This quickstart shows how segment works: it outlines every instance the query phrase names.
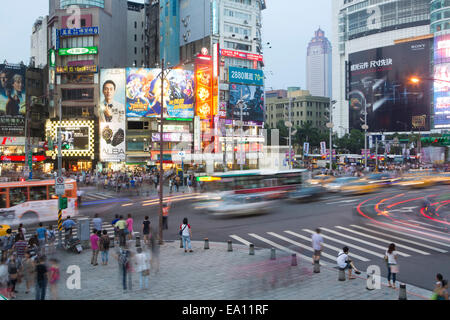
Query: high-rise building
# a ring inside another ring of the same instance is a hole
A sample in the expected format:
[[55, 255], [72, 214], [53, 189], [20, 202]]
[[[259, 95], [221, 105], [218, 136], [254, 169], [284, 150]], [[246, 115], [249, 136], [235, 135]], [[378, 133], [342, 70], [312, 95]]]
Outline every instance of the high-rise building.
[[325, 32], [319, 28], [315, 33], [315, 35], [310, 42], [307, 49], [306, 76], [307, 74], [307, 90], [310, 91], [312, 95], [317, 96], [331, 97], [332, 91], [332, 49], [330, 41], [325, 36]]

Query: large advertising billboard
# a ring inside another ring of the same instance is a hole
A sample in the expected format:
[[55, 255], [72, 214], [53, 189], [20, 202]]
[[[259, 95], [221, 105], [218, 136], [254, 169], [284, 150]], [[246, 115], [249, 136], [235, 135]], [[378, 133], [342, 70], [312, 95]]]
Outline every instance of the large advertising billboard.
[[125, 82], [125, 69], [102, 69], [100, 75], [100, 86], [101, 90], [99, 106], [100, 149], [100, 160], [103, 162], [122, 162], [126, 160], [126, 137]]
[[[159, 117], [161, 113], [161, 76], [160, 78], [161, 69], [133, 68], [126, 68], [126, 113], [127, 117]], [[170, 71], [164, 80], [164, 117], [169, 118], [192, 119], [194, 115], [195, 87], [194, 75], [192, 71], [175, 69]]]
[[26, 97], [25, 80], [26, 67], [24, 65], [6, 64], [0, 64], [0, 135], [9, 136], [24, 136], [25, 134]]
[[229, 67], [229, 82], [232, 83], [236, 83], [252, 85], [256, 85], [263, 86], [264, 84], [264, 74], [262, 70], [252, 69], [248, 69], [233, 67]]
[[[430, 129], [431, 90], [432, 82], [425, 80], [430, 78], [431, 47], [432, 41], [429, 39], [401, 43], [391, 46], [373, 49], [355, 53], [349, 55], [350, 72], [349, 105], [349, 125], [351, 129], [361, 129], [365, 122], [365, 113], [367, 109], [367, 124], [370, 131], [398, 132], [416, 130], [421, 130], [425, 131]], [[411, 77], [418, 77], [424, 80], [415, 84], [411, 82]], [[423, 127], [417, 127], [417, 123], [423, 123]], [[416, 121], [419, 117], [425, 121]]]
[[242, 104], [242, 113], [243, 121], [264, 122], [264, 95], [263, 88], [259, 86], [255, 86], [236, 84], [230, 84], [230, 99], [229, 104], [227, 110], [227, 119], [241, 120], [241, 102]]
[[435, 37], [434, 46], [434, 90], [434, 129], [446, 129], [450, 128], [450, 35], [444, 35]]

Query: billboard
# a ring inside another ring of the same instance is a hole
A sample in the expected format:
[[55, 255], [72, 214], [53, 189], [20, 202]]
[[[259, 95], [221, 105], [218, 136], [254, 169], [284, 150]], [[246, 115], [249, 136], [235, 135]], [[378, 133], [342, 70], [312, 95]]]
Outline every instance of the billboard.
[[99, 105], [98, 109], [99, 113], [100, 145], [100, 160], [103, 162], [122, 162], [126, 160], [126, 138], [125, 95], [125, 69], [102, 69], [100, 75], [100, 84], [101, 92]]
[[245, 85], [237, 84], [230, 84], [230, 99], [229, 104], [227, 110], [227, 118], [229, 119], [240, 120], [241, 114], [241, 106], [237, 104], [242, 99], [242, 107], [243, 121], [247, 121], [264, 122], [264, 92], [262, 87], [258, 86]]
[[450, 128], [450, 35], [444, 35], [435, 37], [434, 44], [435, 51], [434, 52], [434, 78], [441, 81], [434, 81], [434, 129], [446, 129]]
[[25, 136], [26, 96], [25, 78], [26, 68], [24, 65], [6, 64], [0, 64], [0, 135], [9, 136]]
[[264, 86], [264, 74], [262, 70], [252, 69], [248, 69], [233, 67], [229, 67], [229, 82], [231, 83], [235, 83]]
[[[133, 68], [126, 68], [126, 117], [160, 117], [161, 111], [161, 79], [160, 77], [161, 69]], [[194, 76], [193, 71], [175, 69], [170, 71], [164, 80], [164, 117], [169, 118], [192, 119], [194, 115], [195, 87]]]
[[[349, 55], [350, 74], [349, 85], [349, 123], [350, 129], [361, 129], [365, 119], [365, 110], [367, 110], [367, 124], [370, 131], [400, 132], [420, 129], [425, 131], [430, 129], [431, 89], [432, 82], [424, 80], [417, 84], [411, 83], [410, 79], [415, 76], [426, 79], [430, 77], [430, 53], [431, 39], [408, 42], [386, 47], [378, 48], [355, 53]], [[425, 124], [422, 128], [413, 127], [413, 124], [421, 123], [412, 119], [425, 118]]]
[[[46, 133], [47, 139], [51, 139], [53, 141], [57, 141], [59, 128], [61, 128], [62, 156], [64, 157], [68, 156], [73, 157], [81, 156], [90, 157], [94, 157], [94, 121], [90, 120], [75, 120], [71, 121], [62, 121], [61, 123], [58, 121], [47, 121], [46, 128]], [[48, 150], [49, 156], [56, 156], [57, 150]]]
[[201, 120], [209, 119], [211, 120], [214, 113], [214, 109], [213, 88], [214, 84], [213, 65], [212, 57], [203, 55], [198, 57], [195, 61], [195, 69], [197, 89], [196, 94], [196, 115], [200, 117]]

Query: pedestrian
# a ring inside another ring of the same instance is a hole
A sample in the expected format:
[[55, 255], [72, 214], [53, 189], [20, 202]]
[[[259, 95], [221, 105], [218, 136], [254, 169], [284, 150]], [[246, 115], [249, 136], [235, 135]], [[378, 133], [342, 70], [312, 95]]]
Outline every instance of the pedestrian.
[[39, 223], [39, 227], [36, 231], [37, 237], [38, 237], [39, 247], [39, 254], [41, 255], [45, 255], [45, 247], [47, 240], [47, 230], [43, 225], [42, 223]]
[[53, 226], [51, 225], [49, 225], [49, 227], [47, 231], [48, 241], [48, 246], [49, 254], [55, 254], [56, 250], [55, 246], [56, 236], [55, 230], [53, 230]]
[[356, 275], [357, 274], [361, 274], [361, 273], [355, 266], [353, 262], [349, 257], [348, 252], [349, 254], [349, 249], [346, 245], [338, 255], [337, 260], [337, 264], [339, 268], [346, 270], [348, 270], [348, 276], [349, 280], [352, 279], [356, 279], [352, 274], [352, 270], [355, 270]]
[[140, 289], [148, 289], [149, 287], [150, 264], [150, 258], [148, 254], [141, 249], [143, 248], [137, 248], [137, 253], [135, 257], [136, 272], [139, 272], [140, 276]]
[[[385, 254], [384, 258], [387, 264], [388, 272], [388, 287], [396, 288], [395, 284], [396, 280], [396, 276], [399, 270], [398, 267], [398, 255], [396, 251], [395, 244], [391, 243], [388, 248], [388, 249]], [[391, 284], [391, 277], [392, 275], [393, 284]]]
[[118, 216], [116, 213], [115, 218], [111, 223], [114, 228], [114, 239], [115, 243], [118, 243], [119, 235], [119, 229], [114, 225], [120, 220], [119, 218], [119, 214]]
[[8, 285], [8, 267], [6, 263], [6, 259], [1, 258], [0, 261], [0, 295], [5, 296], [3, 297], [9, 298]]
[[[122, 275], [122, 282], [124, 293], [127, 289], [127, 273], [129, 268], [129, 255], [130, 255], [129, 251], [125, 248], [123, 248], [119, 247], [119, 252], [117, 256], [119, 267], [120, 274]], [[131, 291], [131, 286], [128, 286], [128, 287]]]
[[31, 257], [31, 253], [27, 252], [26, 251], [24, 259], [22, 263], [22, 271], [26, 286], [26, 292], [24, 293], [28, 294], [30, 290], [30, 288], [34, 286], [35, 274], [35, 270], [36, 266], [34, 261]]
[[133, 230], [133, 222], [132, 215], [130, 214], [128, 214], [128, 219], [126, 221], [128, 233], [128, 240], [132, 240]]
[[45, 262], [46, 260], [45, 256], [40, 256], [42, 257], [38, 257], [38, 262], [36, 266], [36, 300], [45, 300], [46, 290], [48, 282], [48, 270]]
[[49, 271], [49, 279], [51, 298], [53, 300], [58, 300], [58, 283], [60, 279], [60, 271], [58, 263], [58, 260], [53, 258], [53, 259], [49, 260], [51, 265]]
[[25, 241], [26, 239], [26, 229], [24, 228], [22, 223], [20, 223], [18, 229], [18, 233], [23, 235], [24, 239]]
[[3, 259], [7, 259], [8, 255], [11, 253], [14, 243], [14, 239], [15, 239], [12, 233], [12, 228], [11, 230], [10, 228], [6, 230], [6, 236], [5, 236], [0, 239], [1, 244], [2, 256]]
[[183, 247], [186, 253], [189, 248], [189, 252], [193, 252], [191, 245], [191, 240], [192, 234], [191, 227], [188, 223], [188, 219], [186, 218], [183, 219], [183, 223], [184, 224], [180, 225], [180, 236], [182, 236]]
[[179, 176], [177, 175], [175, 179], [175, 182], [176, 192], [179, 192], [179, 188], [181, 180]]
[[437, 296], [438, 294], [437, 300], [449, 300], [448, 289], [448, 280], [442, 280], [441, 285], [441, 286], [437, 291]]
[[170, 207], [170, 203], [168, 204], [164, 204], [163, 207], [163, 229], [168, 230], [168, 218]]
[[107, 265], [108, 263], [108, 258], [110, 246], [110, 241], [107, 230], [103, 230], [103, 235], [101, 236], [99, 244], [101, 253], [102, 261], [102, 265]]
[[19, 265], [21, 265], [24, 258], [24, 257], [28, 244], [24, 239], [24, 237], [22, 233], [18, 233], [15, 238], [16, 239], [15, 242], [13, 246], [13, 250], [16, 255], [18, 262]]
[[157, 242], [154, 236], [150, 237], [151, 247], [151, 269], [156, 273], [160, 272], [159, 271], [159, 265], [160, 267], [159, 260], [160, 246], [158, 240]]
[[12, 300], [16, 298], [16, 293], [17, 293], [16, 289], [17, 279], [18, 281], [19, 268], [17, 260], [16, 255], [14, 252], [10, 257], [7, 262], [8, 270], [8, 288], [9, 296]]
[[148, 246], [150, 245], [149, 239], [150, 237], [150, 226], [151, 222], [149, 221], [149, 217], [147, 216], [145, 216], [145, 218], [143, 222], [142, 231], [144, 243], [145, 244]]
[[95, 229], [94, 229], [92, 234], [90, 237], [91, 246], [92, 252], [91, 264], [95, 266], [98, 266], [97, 259], [99, 251], [99, 240], [100, 240], [97, 234], [97, 230]]
[[172, 194], [173, 190], [173, 179], [171, 178], [169, 178], [169, 193]]
[[67, 245], [68, 241], [72, 239], [73, 229], [73, 228], [76, 224], [71, 218], [69, 215], [64, 222], [63, 221], [62, 226], [65, 230], [65, 245]]
[[119, 221], [116, 222], [115, 226], [118, 230], [119, 238], [119, 246], [124, 247], [126, 246], [126, 231], [128, 231], [127, 226], [127, 224], [123, 217], [124, 216], [119, 216]]
[[92, 221], [93, 224], [93, 228], [97, 230], [97, 231], [101, 231], [102, 229], [102, 222], [103, 224], [102, 220], [96, 212], [94, 219]]
[[323, 242], [324, 242], [323, 238], [320, 234], [321, 232], [320, 228], [317, 228], [315, 234], [313, 234], [312, 239], [312, 246], [314, 251], [313, 258], [313, 264], [317, 261], [321, 260], [320, 259], [321, 253], [323, 246]]

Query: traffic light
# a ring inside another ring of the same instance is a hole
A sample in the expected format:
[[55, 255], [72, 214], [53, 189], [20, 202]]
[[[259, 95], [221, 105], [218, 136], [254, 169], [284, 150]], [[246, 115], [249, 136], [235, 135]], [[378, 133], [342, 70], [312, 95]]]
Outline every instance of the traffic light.
[[59, 201], [59, 209], [62, 210], [67, 209], [68, 207], [68, 201], [67, 197], [61, 197]]
[[61, 149], [64, 150], [69, 150], [70, 149], [70, 145], [66, 143], [62, 144], [62, 145]]

